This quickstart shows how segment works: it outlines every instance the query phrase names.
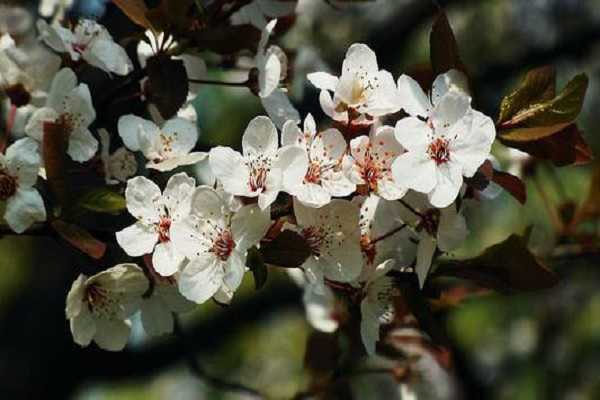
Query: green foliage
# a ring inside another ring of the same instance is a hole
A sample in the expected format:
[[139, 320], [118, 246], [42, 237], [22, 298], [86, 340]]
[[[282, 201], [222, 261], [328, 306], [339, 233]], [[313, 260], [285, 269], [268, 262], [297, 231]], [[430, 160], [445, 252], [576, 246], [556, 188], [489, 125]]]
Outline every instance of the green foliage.
[[100, 187], [92, 189], [86, 192], [78, 199], [77, 204], [78, 206], [87, 210], [103, 213], [117, 214], [126, 208], [126, 202], [123, 196], [107, 188]]

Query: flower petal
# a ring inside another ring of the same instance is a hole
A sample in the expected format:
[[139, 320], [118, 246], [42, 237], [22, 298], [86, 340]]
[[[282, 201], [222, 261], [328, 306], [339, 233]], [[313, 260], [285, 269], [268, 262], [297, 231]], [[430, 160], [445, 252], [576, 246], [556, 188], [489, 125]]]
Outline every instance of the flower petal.
[[417, 81], [407, 75], [401, 75], [398, 79], [397, 85], [399, 94], [399, 103], [401, 108], [407, 113], [412, 116], [420, 116], [426, 118], [428, 117], [432, 110], [432, 106], [427, 96]]
[[339, 81], [338, 77], [325, 72], [316, 72], [314, 73], [308, 73], [307, 78], [317, 89], [330, 91], [334, 92]]
[[127, 208], [131, 215], [149, 225], [159, 222], [160, 215], [163, 210], [162, 195], [159, 187], [153, 181], [141, 176], [137, 176], [127, 181], [127, 186], [125, 193]]
[[178, 272], [184, 261], [185, 257], [176, 250], [175, 247], [171, 241], [160, 243], [158, 243], [154, 249], [154, 252], [152, 258], [152, 263], [155, 270], [160, 276], [171, 276]]
[[404, 118], [398, 121], [394, 129], [396, 139], [403, 147], [409, 151], [421, 152], [425, 152], [429, 144], [429, 140], [428, 137], [431, 132], [431, 128], [423, 121], [414, 117], [407, 117], [409, 118]]
[[182, 118], [174, 118], [167, 121], [162, 128], [161, 133], [167, 138], [172, 140], [169, 141], [172, 155], [183, 155], [189, 153], [194, 147], [198, 139], [198, 131], [196, 125]]
[[39, 146], [37, 142], [30, 138], [24, 138], [18, 140], [6, 149], [6, 166], [8, 173], [18, 179], [19, 187], [24, 188], [30, 187], [36, 183], [40, 164]]
[[217, 146], [219, 147], [212, 148], [209, 154], [209, 165], [213, 173], [221, 183], [226, 191], [235, 195], [245, 196], [251, 194], [249, 183], [249, 177], [250, 171], [246, 164], [244, 157], [239, 153], [228, 147]]
[[162, 195], [164, 204], [167, 208], [170, 216], [172, 220], [178, 220], [188, 215], [190, 211], [191, 201], [192, 196], [196, 187], [195, 179], [183, 172], [174, 175], [169, 179]]
[[136, 223], [120, 231], [116, 232], [116, 239], [119, 244], [127, 254], [133, 257], [138, 257], [152, 252], [158, 240], [158, 234], [154, 228], [154, 226], [148, 225], [141, 222], [136, 222]]
[[160, 130], [158, 126], [152, 122], [134, 115], [130, 114], [121, 117], [118, 122], [118, 131], [125, 145], [129, 150], [136, 151], [140, 151], [140, 143], [139, 141], [140, 135], [148, 135], [153, 137], [158, 135]]
[[463, 182], [463, 178], [461, 172], [461, 166], [453, 162], [449, 162], [436, 167], [436, 184], [432, 191], [428, 195], [428, 199], [433, 206], [437, 208], [443, 208], [449, 206], [457, 197]]
[[70, 328], [74, 342], [83, 347], [88, 346], [94, 337], [96, 333], [96, 322], [89, 311], [85, 310], [85, 311], [70, 319]]
[[90, 160], [97, 152], [99, 144], [97, 140], [88, 129], [80, 129], [71, 133], [69, 140], [67, 152], [74, 161], [83, 162]]
[[395, 182], [402, 187], [412, 189], [419, 192], [428, 193], [436, 186], [436, 165], [434, 161], [429, 158], [426, 154], [420, 154], [412, 152], [407, 152], [397, 157], [392, 164], [392, 171]]
[[144, 300], [141, 305], [141, 319], [144, 330], [148, 336], [157, 336], [167, 334], [173, 332], [174, 322], [172, 313], [156, 294], [148, 299]]
[[11, 229], [17, 233], [22, 233], [30, 227], [34, 222], [42, 222], [46, 220], [46, 212], [43, 200], [37, 190], [33, 188], [19, 188], [14, 195], [7, 200], [5, 213], [4, 217]]
[[236, 244], [236, 251], [243, 253], [249, 248], [257, 244], [265, 235], [270, 225], [270, 209], [262, 210], [255, 205], [246, 205], [241, 208], [233, 217], [231, 221], [231, 229], [234, 240]]
[[191, 260], [184, 268], [179, 276], [178, 285], [181, 294], [190, 300], [200, 304], [210, 299], [219, 289], [223, 285], [224, 270], [221, 262], [211, 255]]
[[94, 340], [100, 348], [110, 351], [121, 351], [126, 346], [131, 330], [130, 322], [127, 320], [112, 320], [100, 319], [97, 320], [96, 329]]
[[264, 116], [259, 116], [251, 120], [246, 129], [242, 138], [242, 143], [243, 153], [245, 157], [268, 156], [276, 153], [278, 146], [278, 139], [276, 127], [268, 117]]

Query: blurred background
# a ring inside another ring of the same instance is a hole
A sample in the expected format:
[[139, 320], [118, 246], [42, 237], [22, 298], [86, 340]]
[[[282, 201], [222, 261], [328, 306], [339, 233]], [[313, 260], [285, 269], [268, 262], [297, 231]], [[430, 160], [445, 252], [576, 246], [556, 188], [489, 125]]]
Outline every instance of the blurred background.
[[[235, 399], [246, 397], [216, 390], [189, 372], [186, 357], [196, 357], [213, 376], [224, 376], [262, 389], [275, 399], [291, 398], [308, 382], [303, 367], [305, 343], [311, 330], [304, 318], [300, 292], [282, 272], [269, 270], [268, 284], [257, 294], [249, 274], [230, 308], [224, 309], [214, 304], [205, 304], [183, 320], [189, 340], [184, 345], [172, 337], [148, 340], [137, 322], [129, 349], [114, 355], [92, 347], [81, 349], [72, 342], [64, 312], [65, 295], [86, 258], [49, 238], [4, 236], [0, 241], [0, 399], [154, 400]], [[540, 293], [509, 296], [487, 294], [465, 301], [444, 316], [451, 339], [457, 379], [469, 399], [562, 399], [575, 400], [600, 399], [600, 256], [594, 252], [578, 257], [557, 258], [550, 266], [563, 278], [557, 287]], [[445, 9], [458, 41], [462, 57], [472, 76], [475, 108], [495, 118], [502, 98], [516, 85], [528, 69], [550, 63], [556, 66], [560, 87], [576, 73], [586, 72], [591, 79], [579, 125], [595, 154], [600, 154], [600, 137], [597, 133], [600, 102], [600, 0], [438, 0]], [[417, 64], [429, 62], [428, 35], [436, 8], [431, 0], [382, 0], [331, 6], [320, 0], [300, 0], [294, 26], [277, 40], [295, 63], [290, 89], [291, 100], [303, 116], [309, 112], [322, 120], [317, 91], [307, 84], [305, 73], [325, 69], [337, 72], [350, 43], [365, 42], [377, 52], [380, 66], [397, 76]], [[585, 199], [595, 164], [555, 169], [542, 163], [532, 166], [499, 146], [494, 152], [503, 168], [522, 175], [528, 187], [528, 203], [523, 207], [506, 193], [468, 208], [467, 219], [471, 233], [465, 246], [453, 256], [468, 257], [514, 233], [534, 224], [531, 246], [541, 256], [552, 254], [560, 240], [551, 214], [580, 203]], [[258, 99], [244, 88], [204, 87], [195, 101], [203, 145], [225, 144], [237, 145], [249, 119], [264, 112]], [[358, 399], [397, 398], [378, 377], [362, 377], [354, 382]], [[113, 5], [103, 0], [76, 0], [70, 13], [98, 17], [115, 12]], [[8, 15], [8, 3], [18, 3], [35, 12], [36, 2], [4, 2], [0, 17]], [[235, 81], [235, 73], [225, 72], [214, 76]], [[598, 235], [598, 223], [589, 227], [591, 234]]]

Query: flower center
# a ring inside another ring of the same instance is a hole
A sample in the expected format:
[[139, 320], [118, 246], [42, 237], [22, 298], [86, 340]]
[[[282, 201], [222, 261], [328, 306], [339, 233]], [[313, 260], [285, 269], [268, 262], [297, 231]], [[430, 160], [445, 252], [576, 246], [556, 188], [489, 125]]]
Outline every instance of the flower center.
[[310, 163], [310, 164], [306, 174], [304, 180], [305, 183], [309, 183], [320, 184], [321, 180], [321, 168], [320, 164], [314, 161]]
[[72, 48], [75, 52], [79, 54], [83, 54], [86, 51], [87, 47], [87, 43], [74, 43], [72, 46]]
[[437, 165], [443, 164], [449, 161], [450, 159], [449, 143], [447, 139], [443, 138], [438, 138], [431, 142], [428, 148], [427, 152], [431, 159], [435, 161]]
[[271, 160], [268, 158], [260, 155], [256, 158], [246, 163], [250, 171], [248, 184], [251, 191], [254, 192], [264, 192], [266, 189], [266, 184], [269, 171], [270, 173]]
[[165, 242], [169, 242], [170, 240], [170, 233], [171, 219], [167, 216], [161, 216], [159, 222], [156, 226], [156, 230], [159, 236], [159, 242], [163, 243]]
[[105, 317], [111, 318], [115, 316], [119, 299], [122, 295], [114, 294], [116, 297], [111, 296], [107, 293], [106, 289], [96, 284], [92, 284], [87, 286], [84, 300], [87, 304], [89, 311], [95, 315]]
[[0, 173], [0, 200], [6, 200], [15, 194], [17, 189], [17, 182], [16, 178], [10, 175], [3, 169]]
[[369, 235], [365, 234], [363, 234], [360, 239], [360, 243], [361, 249], [368, 263], [369, 264], [373, 264], [376, 254], [376, 249], [375, 245], [370, 239]]
[[63, 128], [65, 133], [69, 134], [72, 133], [75, 128], [77, 124], [77, 118], [75, 115], [68, 113], [63, 113], [58, 117], [57, 121], [57, 125], [59, 125]]
[[176, 131], [172, 136], [165, 135], [165, 134], [161, 132], [159, 137], [160, 139], [161, 145], [160, 154], [163, 159], [168, 158], [168, 157], [173, 151], [173, 145], [178, 135]]
[[305, 228], [300, 232], [306, 241], [313, 254], [318, 257], [321, 251], [321, 247], [326, 237], [326, 233], [324, 232], [322, 228], [312, 226]]
[[210, 251], [215, 254], [216, 257], [222, 261], [226, 261], [232, 252], [235, 247], [235, 243], [232, 235], [229, 230], [224, 230], [220, 232], [214, 240], [212, 249]]

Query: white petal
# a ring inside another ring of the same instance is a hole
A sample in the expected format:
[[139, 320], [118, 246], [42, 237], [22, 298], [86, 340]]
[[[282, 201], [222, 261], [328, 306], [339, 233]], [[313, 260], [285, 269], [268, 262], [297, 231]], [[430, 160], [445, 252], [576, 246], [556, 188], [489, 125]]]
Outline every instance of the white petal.
[[281, 75], [282, 67], [280, 60], [276, 54], [271, 53], [266, 58], [264, 66], [259, 66], [259, 97], [267, 97], [278, 87]]
[[212, 297], [223, 284], [224, 270], [221, 262], [214, 257], [209, 256], [193, 259], [184, 268], [179, 277], [178, 284], [181, 294], [190, 300], [199, 304], [203, 303]]
[[190, 211], [191, 199], [193, 193], [196, 187], [195, 183], [195, 179], [182, 172], [174, 175], [169, 179], [163, 193], [163, 202], [167, 209], [172, 220], [178, 220], [188, 215]]
[[435, 129], [436, 135], [450, 136], [450, 131], [455, 123], [465, 116], [470, 109], [470, 104], [471, 98], [460, 92], [451, 91], [446, 94], [435, 107], [431, 114], [431, 121]]
[[176, 250], [172, 242], [168, 241], [169, 242], [160, 243], [156, 245], [152, 258], [152, 264], [157, 273], [162, 276], [171, 276], [180, 270], [179, 269], [184, 261], [184, 256]]
[[231, 194], [245, 196], [250, 194], [249, 179], [249, 170], [244, 159], [241, 154], [227, 147], [218, 146], [212, 149], [209, 154], [209, 162], [210, 168], [215, 176], [222, 184], [225, 190]]
[[451, 162], [437, 166], [436, 171], [437, 181], [435, 186], [428, 196], [430, 203], [437, 208], [443, 208], [449, 206], [457, 197], [463, 182], [460, 165]]
[[222, 219], [227, 206], [222, 196], [213, 188], [206, 186], [200, 186], [195, 189], [192, 197], [191, 210], [192, 213], [199, 218], [204, 219], [215, 220]]
[[40, 166], [40, 162], [39, 147], [37, 142], [30, 138], [24, 138], [18, 140], [6, 149], [6, 166], [8, 173], [18, 179], [19, 187], [23, 188], [32, 186], [37, 181], [37, 177]]
[[376, 55], [367, 45], [360, 43], [355, 43], [350, 46], [345, 56], [342, 67], [342, 78], [347, 72], [352, 74], [360, 72], [373, 73], [377, 73], [379, 69], [377, 62]]
[[172, 138], [171, 146], [173, 155], [181, 155], [189, 153], [195, 147], [198, 137], [198, 131], [196, 125], [182, 118], [174, 118], [169, 120], [168, 120], [162, 128], [162, 134], [168, 138]]
[[290, 120], [285, 122], [282, 129], [282, 133], [281, 142], [282, 146], [292, 145], [296, 145], [301, 147], [305, 147], [305, 143], [304, 134], [295, 121]]
[[31, 117], [26, 125], [25, 129], [25, 133], [30, 137], [41, 143], [42, 143], [44, 135], [44, 126], [45, 122], [55, 122], [59, 115], [53, 108], [44, 107], [35, 111]]
[[303, 300], [305, 306], [307, 318], [312, 327], [322, 332], [331, 333], [337, 330], [339, 323], [334, 317], [335, 309], [335, 298], [332, 292], [328, 287], [324, 287], [322, 291], [315, 290], [314, 285], [307, 285], [304, 291]]
[[93, 318], [89, 311], [85, 310], [85, 311], [76, 316], [70, 320], [70, 328], [73, 338], [74, 342], [81, 346], [85, 347], [89, 345], [96, 333], [96, 322]]
[[278, 156], [276, 162], [277, 168], [282, 171], [282, 186], [283, 190], [291, 194], [295, 193], [298, 188], [302, 186], [302, 183], [308, 169], [308, 156], [305, 150], [301, 148], [293, 146], [288, 146], [281, 148], [278, 152]]
[[427, 193], [431, 191], [437, 183], [436, 172], [436, 165], [434, 161], [429, 158], [426, 154], [418, 154], [411, 152], [407, 152], [397, 157], [392, 166], [393, 177], [398, 185], [423, 193]]
[[234, 293], [238, 288], [242, 282], [245, 271], [245, 256], [243, 256], [235, 249], [229, 257], [226, 268], [225, 274], [223, 278], [223, 284], [220, 289], [229, 301], [232, 299]]
[[463, 72], [453, 69], [451, 69], [445, 73], [437, 76], [433, 83], [431, 95], [433, 104], [437, 105], [443, 96], [450, 91], [458, 91], [468, 96], [468, 80], [466, 76]]
[[87, 277], [81, 273], [73, 283], [67, 295], [65, 313], [68, 319], [71, 319], [81, 313], [83, 308], [85, 292], [86, 286], [85, 285]]
[[[479, 112], [472, 110], [468, 118], [464, 118], [464, 124], [458, 122], [452, 130], [456, 132], [457, 138], [452, 144], [450, 149], [453, 160], [461, 164], [463, 169], [463, 175], [467, 177], [472, 177], [487, 158], [489, 156], [496, 133], [494, 123], [489, 117]], [[455, 130], [462, 127], [461, 131]]]
[[307, 79], [317, 88], [321, 90], [335, 91], [337, 85], [339, 81], [337, 77], [325, 72], [314, 72], [316, 73], [311, 73], [307, 75]]
[[58, 26], [50, 26], [47, 22], [42, 19], [37, 20], [37, 29], [41, 40], [54, 50], [58, 52], [65, 52], [66, 49], [63, 37], [68, 38], [73, 36], [71, 31], [65, 28]]
[[407, 75], [401, 75], [397, 82], [399, 94], [399, 100], [401, 108], [407, 113], [412, 116], [428, 117], [432, 109], [432, 105], [427, 96], [419, 85], [414, 79]]
[[147, 225], [141, 222], [136, 222], [136, 223], [120, 231], [116, 232], [116, 239], [119, 244], [127, 254], [134, 257], [138, 257], [143, 255], [152, 253], [153, 250], [158, 239], [158, 234], [152, 225]]
[[124, 321], [118, 320], [109, 320], [99, 319], [97, 322], [97, 328], [94, 340], [100, 348], [110, 351], [121, 351], [127, 343], [131, 329], [129, 320]]
[[400, 103], [396, 85], [392, 76], [388, 71], [382, 70], [376, 74], [377, 85], [375, 90], [369, 97], [367, 103], [367, 114], [378, 117], [394, 113], [400, 110]]
[[296, 198], [304, 205], [308, 207], [320, 208], [321, 207], [328, 204], [331, 200], [331, 195], [323, 186], [312, 183], [302, 183], [298, 188], [295, 194]]
[[397, 122], [395, 128], [394, 128], [396, 140], [405, 148], [409, 151], [425, 152], [429, 144], [428, 136], [432, 129], [423, 121], [414, 117], [402, 118]]
[[64, 101], [67, 95], [68, 95], [74, 90], [77, 85], [77, 78], [74, 72], [69, 68], [62, 68], [55, 76], [48, 92], [48, 96], [46, 106], [55, 110], [60, 113], [60, 112], [64, 111]]
[[292, 120], [299, 124], [300, 120], [300, 114], [292, 104], [286, 92], [280, 88], [276, 88], [269, 96], [261, 98], [261, 102], [265, 110], [275, 125], [280, 129], [287, 120]]
[[255, 205], [246, 205], [239, 210], [233, 217], [231, 221], [231, 225], [232, 235], [236, 244], [236, 250], [243, 254], [249, 248], [257, 244], [265, 235], [270, 225], [270, 209], [262, 210]]
[[42, 222], [46, 220], [46, 212], [43, 200], [37, 190], [33, 188], [19, 188], [14, 195], [7, 200], [5, 213], [4, 217], [11, 229], [17, 233], [22, 233], [30, 227], [34, 222]]
[[153, 181], [141, 176], [137, 176], [127, 181], [127, 187], [125, 193], [127, 208], [130, 213], [138, 220], [142, 220], [149, 225], [159, 222], [160, 213], [162, 212], [162, 197], [160, 189]]
[[83, 162], [90, 160], [96, 153], [99, 145], [97, 140], [88, 129], [81, 129], [71, 133], [68, 146], [67, 152], [74, 161]]
[[66, 96], [64, 103], [64, 113], [68, 113], [74, 119], [73, 124], [73, 129], [75, 130], [87, 128], [95, 120], [96, 116], [95, 110], [92, 102], [91, 95], [88, 85], [81, 83]]
[[89, 64], [97, 67], [107, 72], [112, 72], [118, 75], [126, 75], [132, 71], [133, 67], [132, 63], [124, 48], [111, 40], [100, 40], [94, 40], [91, 45], [84, 54], [83, 57]]
[[133, 151], [140, 151], [140, 147], [139, 138], [141, 134], [148, 135], [153, 137], [159, 134], [160, 128], [152, 122], [131, 114], [120, 117], [118, 124], [118, 132], [127, 148]]
[[274, 155], [278, 147], [278, 142], [277, 131], [273, 123], [268, 117], [263, 116], [259, 116], [251, 120], [244, 133], [242, 139], [242, 144], [243, 152], [245, 157], [255, 157], [259, 155]]
[[310, 152], [310, 156], [312, 161], [323, 160], [341, 160], [347, 149], [347, 143], [342, 134], [337, 129], [328, 129], [315, 137], [311, 145]]

